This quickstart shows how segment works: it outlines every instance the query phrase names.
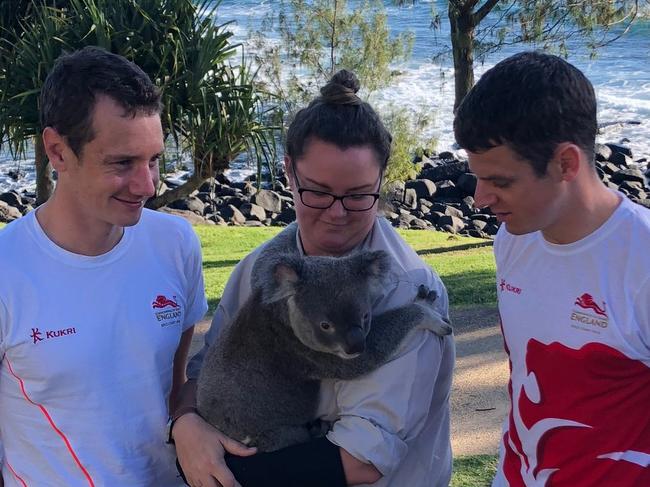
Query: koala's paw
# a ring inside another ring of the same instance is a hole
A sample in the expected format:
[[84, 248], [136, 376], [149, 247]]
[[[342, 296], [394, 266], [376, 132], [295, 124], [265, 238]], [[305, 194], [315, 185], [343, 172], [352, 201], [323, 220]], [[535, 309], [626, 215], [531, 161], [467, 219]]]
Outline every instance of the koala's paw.
[[435, 290], [431, 290], [425, 285], [423, 284], [418, 287], [417, 299], [420, 300], [425, 301], [429, 304], [433, 304], [437, 298], [437, 293]]
[[422, 321], [420, 327], [431, 331], [437, 335], [442, 337], [451, 334], [453, 330], [448, 320], [443, 317], [433, 308], [433, 304], [437, 298], [437, 292], [434, 290], [430, 290], [426, 285], [419, 285], [418, 292], [416, 299], [416, 303], [420, 305], [423, 312]]

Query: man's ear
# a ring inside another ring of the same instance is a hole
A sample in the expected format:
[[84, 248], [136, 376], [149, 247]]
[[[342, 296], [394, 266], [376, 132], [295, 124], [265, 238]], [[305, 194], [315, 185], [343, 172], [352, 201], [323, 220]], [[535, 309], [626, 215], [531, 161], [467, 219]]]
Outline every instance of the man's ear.
[[284, 163], [285, 171], [286, 175], [289, 180], [291, 188], [297, 187], [296, 186], [294, 179], [294, 171], [292, 165], [293, 164], [291, 158], [287, 155], [285, 153], [284, 159]]
[[574, 180], [578, 175], [580, 171], [586, 171], [588, 162], [587, 159], [581, 148], [573, 143], [565, 142], [560, 144], [556, 147], [554, 156], [548, 168], [550, 175], [558, 181], [565, 181], [569, 182]]
[[74, 154], [68, 145], [64, 137], [59, 134], [57, 130], [51, 127], [46, 127], [43, 131], [42, 136], [45, 152], [52, 167], [59, 173], [64, 172], [72, 161], [70, 159], [74, 157]]

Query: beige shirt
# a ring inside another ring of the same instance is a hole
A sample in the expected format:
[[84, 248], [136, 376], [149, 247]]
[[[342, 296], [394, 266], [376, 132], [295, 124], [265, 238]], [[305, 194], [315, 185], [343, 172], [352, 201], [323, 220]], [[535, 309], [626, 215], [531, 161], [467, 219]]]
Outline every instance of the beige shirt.
[[[396, 357], [373, 372], [355, 380], [326, 380], [322, 382], [319, 410], [319, 418], [333, 423], [327, 438], [346, 450], [361, 461], [373, 464], [384, 476], [372, 487], [405, 486], [447, 487], [451, 476], [452, 456], [450, 442], [449, 392], [451, 387], [455, 350], [452, 336], [441, 338], [428, 331], [418, 330], [408, 337]], [[415, 298], [419, 285], [424, 284], [439, 293], [435, 306], [443, 316], [448, 316], [448, 295], [440, 279], [404, 241], [384, 218], [378, 218], [369, 234], [356, 250], [384, 250], [392, 256], [391, 276], [386, 281], [383, 296], [372, 310], [374, 314], [407, 304]], [[207, 349], [217, 338], [220, 330], [232, 322], [239, 308], [251, 294], [250, 278], [253, 265], [263, 246], [260, 246], [237, 265], [227, 284], [201, 351], [192, 358], [188, 367], [188, 377], [196, 378]], [[299, 249], [303, 248], [297, 235]]]

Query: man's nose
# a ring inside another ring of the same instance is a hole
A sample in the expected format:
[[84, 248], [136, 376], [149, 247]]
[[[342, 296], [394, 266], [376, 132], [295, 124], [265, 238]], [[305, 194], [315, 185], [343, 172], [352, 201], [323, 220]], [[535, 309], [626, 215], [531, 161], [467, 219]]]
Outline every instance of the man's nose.
[[154, 195], [156, 191], [156, 187], [159, 179], [158, 167], [150, 167], [148, 164], [139, 166], [135, 169], [130, 182], [129, 191], [134, 195], [145, 197], [150, 197]]
[[479, 179], [476, 186], [474, 197], [474, 206], [479, 209], [491, 206], [496, 202], [496, 196], [489, 188], [486, 184]]

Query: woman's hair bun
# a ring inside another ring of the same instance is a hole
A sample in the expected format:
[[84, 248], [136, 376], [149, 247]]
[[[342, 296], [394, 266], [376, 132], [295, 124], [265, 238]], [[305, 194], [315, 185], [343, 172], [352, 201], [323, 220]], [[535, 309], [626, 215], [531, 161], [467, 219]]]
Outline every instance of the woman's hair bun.
[[360, 98], [355, 94], [359, 91], [360, 85], [359, 81], [355, 74], [348, 70], [342, 69], [333, 75], [329, 82], [320, 89], [321, 96], [325, 102], [335, 104], [352, 104], [356, 105], [361, 103]]

